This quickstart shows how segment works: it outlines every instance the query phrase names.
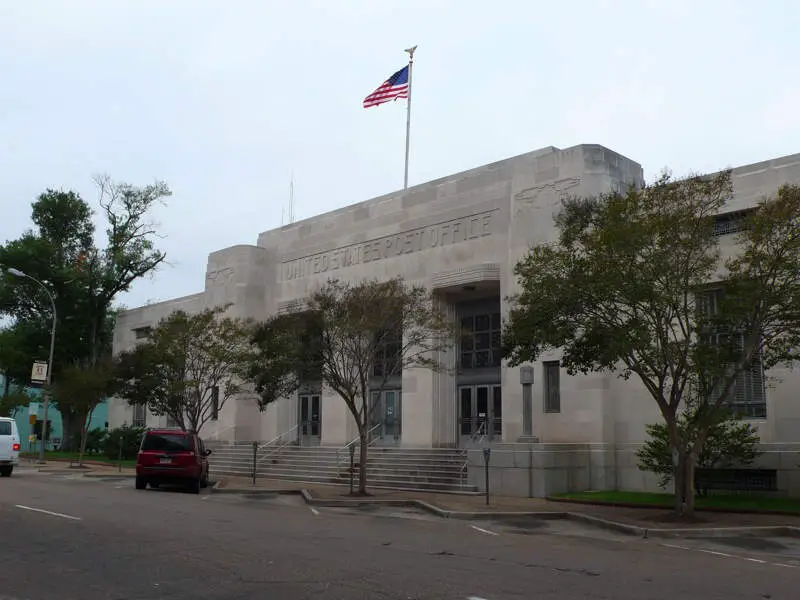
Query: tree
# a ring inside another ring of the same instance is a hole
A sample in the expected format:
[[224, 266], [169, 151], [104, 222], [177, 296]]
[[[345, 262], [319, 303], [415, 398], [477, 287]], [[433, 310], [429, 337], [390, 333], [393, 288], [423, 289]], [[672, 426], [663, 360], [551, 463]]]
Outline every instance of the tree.
[[59, 379], [54, 382], [52, 388], [53, 400], [61, 406], [69, 405], [73, 409], [80, 427], [80, 442], [78, 463], [81, 467], [87, 443], [91, 421], [96, 407], [115, 393], [116, 378], [115, 365], [109, 357], [90, 365], [87, 361], [82, 364], [76, 363], [62, 370]]
[[211, 308], [192, 315], [179, 311], [174, 312], [160, 322], [148, 335], [147, 339], [133, 349], [120, 355], [117, 374], [120, 396], [127, 399], [130, 404], [146, 405], [153, 414], [170, 416], [182, 429], [199, 433], [209, 420], [215, 419], [229, 399], [245, 391], [247, 374], [253, 359], [252, 338], [252, 324], [245, 320], [222, 316], [228, 306]]
[[[156, 248], [157, 230], [151, 219], [152, 209], [172, 193], [163, 181], [142, 187], [114, 182], [107, 176], [96, 177], [101, 212], [106, 225], [106, 244], [102, 247], [96, 246], [92, 208], [77, 193], [47, 189], [32, 205], [31, 217], [34, 227], [19, 238], [0, 246], [0, 268], [15, 268], [45, 283], [54, 297], [58, 319], [53, 375], [54, 382], [60, 375], [60, 371], [78, 360], [92, 365], [110, 354], [115, 317], [113, 303], [118, 295], [129, 290], [133, 282], [153, 272], [165, 261], [165, 254]], [[24, 359], [15, 362], [16, 368], [7, 372], [15, 382], [28, 384], [31, 365], [34, 359], [47, 360], [52, 316], [49, 301], [39, 286], [26, 279], [9, 276], [0, 278], [0, 315], [13, 319], [12, 329], [19, 329], [15, 346]], [[78, 409], [66, 398], [55, 403], [61, 414], [64, 427], [64, 443], [67, 449], [79, 426]]]
[[30, 396], [23, 391], [15, 390], [11, 391], [10, 389], [6, 388], [0, 399], [0, 416], [5, 417], [15, 417], [18, 410], [28, 406], [32, 400]]
[[[280, 325], [281, 319], [294, 335], [279, 339], [295, 339], [295, 348], [290, 352], [299, 379], [316, 379], [339, 395], [343, 399], [357, 426], [360, 444], [359, 465], [359, 494], [366, 494], [368, 437], [372, 408], [369, 393], [383, 390], [390, 378], [409, 368], [443, 369], [437, 354], [452, 347], [454, 328], [437, 306], [435, 297], [421, 285], [407, 285], [400, 277], [386, 281], [369, 280], [354, 284], [332, 279], [311, 295], [303, 304], [290, 309], [291, 319], [278, 316], [257, 330], [262, 333]], [[273, 334], [265, 339], [276, 339]]]
[[[732, 195], [731, 172], [725, 171], [715, 175], [674, 180], [666, 174], [651, 185], [590, 199], [567, 198], [555, 220], [559, 235], [557, 242], [537, 244], [515, 267], [520, 288], [504, 332], [504, 344], [512, 365], [534, 360], [546, 349], [560, 349], [567, 373], [611, 372], [625, 379], [636, 376], [656, 403], [668, 429], [670, 445], [676, 459], [676, 511], [690, 517], [694, 508], [694, 470], [711, 428], [722, 419], [746, 371], [766, 369], [795, 361], [800, 347], [800, 281], [796, 273], [800, 258], [800, 186], [782, 186], [773, 197], [760, 201], [752, 211], [730, 215], [732, 227], [738, 229], [733, 256], [724, 257], [715, 221]], [[679, 427], [680, 410], [690, 408], [695, 416], [685, 430]]]
[[[712, 469], [750, 466], [761, 453], [758, 447], [759, 441], [757, 430], [752, 424], [744, 422], [732, 412], [728, 412], [716, 423], [708, 429], [706, 440], [698, 456], [697, 468]], [[673, 462], [668, 428], [665, 423], [647, 424], [646, 429], [649, 438], [637, 452], [638, 465], [641, 470], [652, 472], [660, 476], [659, 486], [665, 489], [674, 478], [675, 468]], [[678, 427], [685, 438], [697, 432], [691, 422], [695, 415], [685, 409], [679, 416]], [[703, 495], [705, 490], [697, 489], [697, 495]]]

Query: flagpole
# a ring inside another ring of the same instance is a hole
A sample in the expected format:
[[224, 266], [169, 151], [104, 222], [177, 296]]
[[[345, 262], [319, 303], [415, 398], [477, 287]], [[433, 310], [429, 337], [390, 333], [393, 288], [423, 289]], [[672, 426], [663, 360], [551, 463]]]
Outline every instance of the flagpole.
[[414, 53], [417, 47], [418, 46], [414, 46], [405, 50], [409, 55], [408, 80], [408, 90], [407, 113], [406, 135], [405, 156], [404, 190], [407, 190], [408, 186], [409, 155], [410, 147], [411, 108], [412, 81], [413, 61]]

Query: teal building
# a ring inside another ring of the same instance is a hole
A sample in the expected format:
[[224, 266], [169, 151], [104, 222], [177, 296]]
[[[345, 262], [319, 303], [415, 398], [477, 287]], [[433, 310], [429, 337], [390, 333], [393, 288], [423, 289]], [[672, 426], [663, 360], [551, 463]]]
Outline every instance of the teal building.
[[[31, 441], [30, 437], [34, 432], [34, 428], [30, 423], [30, 416], [35, 414], [40, 423], [44, 418], [44, 409], [42, 399], [42, 389], [28, 388], [23, 390], [34, 399], [29, 406], [19, 408], [14, 416], [19, 430], [23, 451], [34, 451], [36, 442]], [[63, 437], [63, 427], [61, 413], [51, 404], [48, 408], [48, 419], [50, 423], [51, 432], [48, 446], [48, 450], [57, 449]], [[90, 424], [90, 430], [95, 428], [108, 429], [108, 400], [105, 400], [95, 408]], [[0, 373], [0, 396], [5, 392], [5, 377]]]

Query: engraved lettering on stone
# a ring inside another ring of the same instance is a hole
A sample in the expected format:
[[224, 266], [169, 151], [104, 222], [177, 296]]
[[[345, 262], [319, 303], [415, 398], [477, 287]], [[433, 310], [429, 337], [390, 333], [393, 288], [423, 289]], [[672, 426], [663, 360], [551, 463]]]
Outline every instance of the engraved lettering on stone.
[[226, 283], [231, 280], [234, 273], [234, 267], [226, 267], [224, 268], [218, 269], [207, 273], [207, 280], [212, 282], [216, 284], [222, 284]]
[[349, 267], [422, 251], [430, 248], [443, 247], [488, 236], [492, 234], [495, 209], [469, 216], [387, 236], [361, 243], [284, 262], [283, 267], [284, 280], [292, 280]]

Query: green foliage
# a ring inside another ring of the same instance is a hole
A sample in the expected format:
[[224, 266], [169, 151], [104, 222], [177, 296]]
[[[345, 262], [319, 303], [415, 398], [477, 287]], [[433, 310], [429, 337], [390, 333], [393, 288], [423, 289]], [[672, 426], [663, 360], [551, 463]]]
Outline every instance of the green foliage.
[[[105, 429], [99, 427], [90, 430], [87, 432], [86, 443], [84, 452], [87, 454], [99, 454], [104, 452], [106, 440], [108, 433]], [[79, 434], [73, 441], [73, 447], [80, 447], [81, 443], [81, 437]]]
[[310, 322], [299, 314], [279, 314], [254, 327], [251, 341], [256, 349], [246, 370], [246, 379], [252, 382], [258, 397], [259, 407], [263, 410], [268, 405], [282, 398], [288, 397], [297, 391], [302, 381], [311, 381], [318, 379], [319, 367], [317, 358], [306, 356], [303, 350], [307, 345], [310, 328]]
[[[715, 234], [715, 219], [732, 195], [731, 172], [725, 171], [714, 175], [673, 180], [666, 174], [652, 185], [591, 199], [566, 199], [557, 217], [558, 241], [536, 245], [514, 268], [520, 288], [504, 330], [504, 346], [511, 365], [534, 361], [546, 350], [560, 349], [562, 362], [568, 373], [610, 372], [624, 378], [637, 376], [658, 406], [668, 428], [671, 446], [679, 452], [678, 497], [694, 498], [690, 490], [693, 469], [711, 427], [717, 423], [732, 396], [737, 379], [760, 358], [765, 368], [797, 361], [800, 344], [800, 278], [796, 277], [800, 256], [800, 186], [784, 186], [740, 219], [741, 230], [734, 238], [738, 251], [728, 258], [720, 251], [721, 237]], [[679, 412], [689, 407], [696, 415], [687, 431], [677, 427]], [[709, 287], [720, 288], [716, 310], [710, 313], [707, 300]]]
[[[733, 415], [729, 414], [708, 429], [707, 436], [697, 460], [697, 467], [707, 469], [738, 467], [750, 466], [762, 452], [758, 449], [759, 439], [757, 430], [752, 424], [743, 422]], [[674, 478], [675, 468], [673, 464], [672, 451], [667, 425], [663, 423], [646, 425], [646, 429], [649, 439], [637, 452], [639, 470], [652, 472], [660, 476], [659, 485], [664, 489]], [[691, 413], [685, 411], [679, 416], [678, 425], [684, 438], [698, 434], [692, 423]]]
[[120, 355], [117, 376], [119, 395], [133, 404], [146, 405], [153, 414], [171, 416], [182, 429], [200, 432], [205, 423], [215, 417], [215, 411], [220, 411], [229, 399], [245, 390], [242, 383], [251, 368], [254, 352], [251, 344], [252, 324], [243, 320], [222, 316], [227, 306], [205, 310], [193, 316], [178, 310], [160, 322], [149, 334], [148, 339], [132, 350]]
[[109, 431], [104, 440], [104, 445], [103, 452], [108, 459], [115, 461], [121, 457], [124, 461], [136, 458], [140, 445], [142, 437], [147, 429], [140, 427], [133, 427], [125, 425]]
[[[32, 203], [31, 218], [33, 228], [0, 247], [0, 270], [14, 268], [43, 283], [54, 297], [57, 316], [57, 331], [52, 380], [58, 381], [62, 371], [76, 363], [92, 365], [110, 355], [115, 316], [112, 305], [118, 294], [128, 291], [134, 281], [154, 271], [165, 259], [165, 254], [154, 247], [158, 232], [149, 219], [153, 208], [171, 194], [166, 184], [159, 182], [143, 187], [114, 182], [105, 176], [96, 178], [101, 213], [106, 225], [104, 246], [96, 245], [93, 209], [76, 192], [48, 190]], [[29, 381], [31, 365], [34, 360], [48, 360], [52, 311], [49, 298], [42, 288], [31, 280], [6, 274], [0, 277], [0, 317], [11, 317], [12, 325], [2, 334], [8, 343], [0, 343], [0, 366], [16, 383], [25, 384]], [[73, 396], [62, 395], [55, 402], [63, 417], [67, 444], [75, 431], [81, 409], [69, 403]]]
[[0, 416], [5, 417], [15, 417], [18, 411], [28, 406], [33, 399], [25, 392], [14, 390], [0, 397]]

